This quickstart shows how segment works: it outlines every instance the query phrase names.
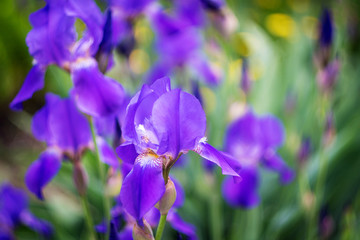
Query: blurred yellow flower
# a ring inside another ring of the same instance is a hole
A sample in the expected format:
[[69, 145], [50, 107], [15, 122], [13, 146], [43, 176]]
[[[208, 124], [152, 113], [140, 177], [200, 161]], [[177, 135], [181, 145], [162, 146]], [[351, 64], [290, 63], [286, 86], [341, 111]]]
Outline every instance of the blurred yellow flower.
[[286, 38], [293, 36], [295, 29], [296, 25], [294, 21], [289, 15], [278, 13], [274, 14], [271, 14], [267, 16], [265, 24], [269, 32], [276, 36]]

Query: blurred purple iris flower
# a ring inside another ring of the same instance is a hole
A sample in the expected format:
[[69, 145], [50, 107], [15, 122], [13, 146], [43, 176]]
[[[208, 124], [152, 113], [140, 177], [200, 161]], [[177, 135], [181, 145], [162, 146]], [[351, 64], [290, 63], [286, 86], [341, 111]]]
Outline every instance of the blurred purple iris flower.
[[[169, 75], [177, 68], [186, 68], [195, 78], [203, 80], [208, 84], [215, 85], [219, 83], [220, 79], [218, 75], [214, 71], [206, 60], [206, 58], [201, 51], [203, 40], [199, 32], [200, 30], [198, 25], [193, 22], [200, 22], [203, 20], [194, 20], [187, 15], [197, 16], [188, 11], [196, 9], [196, 7], [201, 7], [200, 3], [196, 4], [199, 1], [191, 1], [191, 5], [182, 4], [178, 14], [174, 16], [167, 13], [160, 7], [154, 6], [149, 12], [148, 16], [156, 34], [156, 40], [155, 47], [158, 49], [159, 57], [153, 68], [147, 77], [149, 83], [150, 83], [159, 78]], [[183, 5], [188, 7], [183, 9]], [[177, 1], [179, 4], [183, 1]]]
[[26, 174], [25, 180], [27, 186], [31, 192], [35, 194], [38, 198], [43, 199], [42, 188], [51, 181], [52, 178], [56, 175], [60, 168], [62, 159], [70, 159], [74, 165], [79, 166], [81, 156], [85, 149], [89, 148], [92, 138], [89, 124], [87, 120], [77, 109], [72, 98], [62, 99], [56, 95], [52, 94], [46, 94], [46, 105], [35, 114], [33, 118], [32, 127], [33, 134], [38, 140], [46, 142], [48, 147], [39, 157], [36, 161], [31, 164]]
[[237, 159], [244, 168], [239, 172], [243, 180], [239, 183], [235, 183], [229, 179], [225, 179], [223, 186], [223, 194], [227, 202], [234, 206], [240, 206], [246, 208], [250, 208], [256, 206], [260, 199], [257, 192], [259, 183], [259, 165], [260, 163], [269, 169], [279, 174], [281, 183], [285, 184], [291, 182], [294, 177], [294, 173], [281, 158], [276, 152], [277, 148], [283, 144], [284, 138], [284, 130], [280, 121], [275, 117], [271, 115], [267, 115], [259, 117], [254, 114], [252, 110], [248, 110], [245, 115], [232, 123], [228, 128], [225, 140], [225, 150]]
[[196, 152], [206, 159], [215, 163], [222, 168], [223, 174], [239, 177], [240, 163], [225, 153], [219, 151], [207, 143], [205, 138], [206, 122], [205, 114], [198, 100], [192, 95], [177, 89], [171, 89], [169, 78], [165, 77], [156, 81], [151, 85], [145, 84], [142, 88], [131, 100], [128, 106], [122, 131], [126, 142], [117, 148], [117, 152], [120, 158], [125, 162], [134, 166], [129, 174], [124, 179], [120, 194], [120, 198], [125, 210], [138, 221], [158, 202], [164, 193], [166, 172], [168, 172], [181, 154], [186, 153], [191, 150]]
[[13, 187], [10, 183], [5, 183], [0, 186], [0, 239], [5, 240], [10, 240], [15, 239], [14, 234], [14, 228], [20, 224], [23, 224], [47, 238], [48, 238], [52, 235], [53, 229], [51, 225], [47, 222], [39, 219], [32, 215], [29, 209], [28, 197], [24, 191], [20, 189]]
[[[30, 15], [30, 21], [33, 27], [26, 39], [30, 54], [34, 57], [34, 65], [25, 80], [24, 84], [15, 98], [10, 105], [11, 109], [18, 110], [22, 109], [22, 102], [30, 98], [37, 91], [44, 87], [44, 82], [45, 72], [48, 65], [54, 64], [70, 72], [74, 85], [72, 93], [75, 97], [76, 102], [81, 111], [93, 116], [101, 116], [110, 115], [117, 111], [121, 106], [124, 95], [124, 91], [121, 85], [115, 81], [104, 76], [99, 69], [98, 64], [94, 58], [98, 51], [100, 43], [102, 42], [105, 19], [99, 8], [93, 0], [48, 0], [46, 6]], [[82, 38], [77, 41], [77, 35], [74, 24], [77, 17], [85, 23], [87, 28], [83, 34]]]

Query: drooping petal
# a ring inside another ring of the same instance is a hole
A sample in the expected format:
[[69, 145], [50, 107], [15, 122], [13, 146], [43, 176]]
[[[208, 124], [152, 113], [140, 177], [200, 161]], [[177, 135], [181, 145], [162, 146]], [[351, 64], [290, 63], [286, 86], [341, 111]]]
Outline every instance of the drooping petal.
[[241, 168], [241, 166], [240, 162], [224, 152], [218, 150], [209, 144], [201, 140], [194, 151], [196, 152], [202, 157], [216, 164], [222, 169], [222, 173], [225, 175], [230, 175], [236, 177], [242, 177], [239, 173]]
[[66, 4], [66, 1], [61, 0], [59, 1], [48, 1], [45, 7], [30, 15], [30, 21], [33, 27], [27, 36], [26, 41], [29, 47], [29, 51], [39, 65], [45, 66], [51, 64], [55, 64], [62, 66], [66, 61], [70, 60], [70, 47], [76, 40], [76, 32], [74, 26], [75, 19], [65, 14], [64, 8]]
[[256, 206], [259, 203], [260, 199], [257, 192], [259, 178], [257, 170], [254, 168], [245, 168], [240, 171], [242, 177], [242, 181], [236, 184], [232, 178], [226, 178], [223, 183], [222, 189], [223, 195], [226, 201], [231, 205], [235, 207], [251, 208]]
[[152, 117], [151, 119], [154, 127], [161, 141], [159, 145], [158, 154], [169, 154], [172, 158], [176, 158], [180, 152], [190, 150], [195, 148], [196, 141], [204, 136], [206, 127], [206, 117], [199, 101], [192, 95], [182, 91], [180, 89], [176, 89], [162, 95], [154, 104], [152, 111]]
[[45, 98], [46, 98], [46, 105], [37, 112], [35, 114], [33, 117], [32, 122], [32, 130], [33, 134], [39, 141], [43, 141], [47, 142], [47, 144], [51, 145], [52, 143], [52, 136], [51, 132], [49, 128], [49, 116], [56, 103], [61, 100], [60, 97], [54, 94], [48, 93]]
[[186, 235], [189, 239], [194, 240], [196, 240], [197, 239], [195, 226], [184, 221], [177, 213], [173, 211], [169, 211], [169, 213], [167, 217], [167, 220], [171, 225], [174, 229]]
[[31, 98], [34, 92], [41, 90], [44, 86], [44, 84], [45, 68], [37, 64], [33, 66], [31, 70], [29, 72], [20, 90], [16, 96], [10, 104], [10, 108], [13, 110], [21, 110], [22, 108], [22, 102], [26, 101], [26, 100]]
[[61, 166], [61, 157], [60, 153], [54, 150], [49, 149], [41, 154], [38, 159], [31, 164], [27, 171], [25, 178], [25, 182], [29, 190], [34, 194], [40, 199], [44, 199], [43, 198], [42, 190], [44, 186], [48, 184], [51, 180], [57, 173]]
[[260, 118], [260, 127], [263, 140], [263, 143], [265, 148], [270, 147], [274, 148], [282, 145], [284, 140], [284, 128], [280, 120], [275, 117], [271, 115], [267, 115]]
[[162, 174], [162, 160], [156, 156], [152, 154], [143, 154], [138, 157], [134, 166], [131, 172], [125, 178], [121, 189], [120, 196], [121, 201], [125, 210], [137, 220], [139, 220], [158, 202], [165, 191], [165, 183]]
[[87, 120], [78, 110], [75, 105], [74, 101], [70, 98], [71, 99], [63, 99], [55, 104], [51, 106], [49, 117], [49, 127], [52, 137], [51, 143], [61, 148], [62, 150], [74, 155], [75, 153], [80, 151], [84, 148], [88, 146], [91, 141], [91, 133], [89, 124]]
[[5, 224], [12, 227], [13, 226], [17, 224], [19, 220], [21, 212], [28, 208], [28, 198], [24, 191], [20, 189], [14, 187], [10, 184], [8, 183], [3, 183], [0, 188], [0, 218], [3, 217], [0, 221]]
[[290, 183], [294, 178], [295, 176], [295, 172], [289, 167], [288, 166], [280, 156], [271, 151], [270, 151], [265, 154], [263, 161], [264, 166], [271, 170], [276, 171], [279, 175], [281, 183], [286, 184]]
[[113, 114], [120, 110], [122, 104], [125, 96], [122, 86], [114, 80], [104, 76], [99, 70], [95, 59], [90, 59], [81, 60], [72, 66], [72, 78], [75, 86], [72, 92], [78, 107], [81, 111], [95, 117], [108, 116]]
[[121, 159], [122, 161], [133, 165], [135, 161], [139, 154], [138, 154], [134, 145], [134, 144], [127, 142], [126, 142], [118, 147], [117, 147], [116, 151], [118, 155]]
[[101, 157], [101, 161], [102, 161], [110, 166], [117, 169], [120, 167], [120, 163], [116, 156], [116, 155], [114, 151], [110, 145], [102, 138], [101, 137], [97, 137], [97, 141]]
[[28, 211], [23, 211], [21, 214], [21, 222], [30, 228], [37, 232], [46, 237], [50, 237], [52, 235], [53, 231], [51, 224], [44, 220], [39, 219], [33, 215]]

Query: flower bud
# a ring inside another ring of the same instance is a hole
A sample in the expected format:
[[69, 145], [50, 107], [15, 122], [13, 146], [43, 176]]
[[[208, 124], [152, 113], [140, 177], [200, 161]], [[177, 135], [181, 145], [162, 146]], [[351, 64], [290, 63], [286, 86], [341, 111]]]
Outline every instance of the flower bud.
[[176, 199], [176, 190], [175, 186], [173, 182], [169, 177], [167, 182], [165, 192], [161, 199], [159, 201], [156, 206], [159, 210], [161, 215], [167, 214], [173, 205]]
[[86, 172], [81, 162], [75, 162], [74, 164], [73, 175], [73, 179], [75, 186], [77, 190], [81, 196], [85, 195], [88, 183], [88, 177]]
[[154, 238], [152, 230], [149, 224], [148, 224], [145, 219], [142, 223], [142, 226], [139, 225], [139, 223], [135, 223], [133, 230], [133, 231], [132, 235], [134, 240], [154, 240]]

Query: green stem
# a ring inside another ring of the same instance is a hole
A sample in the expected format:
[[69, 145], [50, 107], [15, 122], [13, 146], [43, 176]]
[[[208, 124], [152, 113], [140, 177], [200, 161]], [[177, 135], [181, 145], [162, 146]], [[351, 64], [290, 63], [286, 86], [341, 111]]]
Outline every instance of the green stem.
[[[311, 209], [310, 214], [310, 225], [308, 231], [308, 235], [307, 237], [309, 240], [314, 238], [313, 237], [316, 233], [318, 224], [317, 223], [318, 218], [322, 200], [323, 196], [323, 191], [325, 183], [326, 178], [327, 166], [326, 147], [323, 142], [323, 137], [320, 142], [319, 161], [318, 175], [317, 180], [315, 184], [314, 195], [315, 193], [315, 202]], [[321, 102], [321, 108], [323, 111], [322, 122], [324, 127], [326, 123], [326, 115], [329, 108], [327, 105], [327, 99], [322, 97]], [[324, 130], [322, 135], [326, 134], [326, 130]]]
[[161, 240], [163, 231], [166, 223], [167, 214], [163, 214], [165, 215], [161, 215], [158, 227], [156, 233], [156, 235], [155, 240]]
[[83, 195], [81, 196], [83, 209], [84, 210], [86, 223], [89, 231], [90, 237], [90, 239], [96, 240], [95, 236], [96, 236], [94, 231], [94, 227], [90, 212], [88, 202], [85, 195]]
[[[106, 184], [106, 180], [104, 176], [104, 170], [103, 165], [100, 159], [101, 159], [99, 150], [96, 138], [95, 128], [94, 127], [93, 119], [94, 118], [90, 117], [90, 124], [92, 136], [93, 141], [96, 154], [97, 161], [99, 174], [101, 182], [104, 184]], [[110, 224], [110, 208], [108, 200], [106, 195], [103, 191], [102, 197], [103, 195], [103, 206], [105, 213], [104, 213], [106, 221], [106, 232], [105, 239], [108, 239], [109, 237], [109, 233], [110, 227], [109, 222]], [[106, 187], [102, 188], [105, 189], [105, 188]]]

